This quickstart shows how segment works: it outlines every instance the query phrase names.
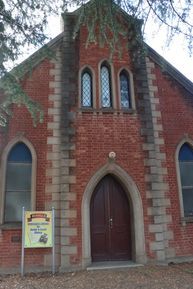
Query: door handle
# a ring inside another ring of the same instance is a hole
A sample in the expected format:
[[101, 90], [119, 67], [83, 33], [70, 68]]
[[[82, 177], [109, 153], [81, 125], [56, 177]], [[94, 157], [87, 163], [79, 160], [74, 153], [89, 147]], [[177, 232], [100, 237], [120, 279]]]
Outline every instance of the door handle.
[[113, 219], [111, 217], [109, 220], [109, 225], [112, 230], [113, 224]]

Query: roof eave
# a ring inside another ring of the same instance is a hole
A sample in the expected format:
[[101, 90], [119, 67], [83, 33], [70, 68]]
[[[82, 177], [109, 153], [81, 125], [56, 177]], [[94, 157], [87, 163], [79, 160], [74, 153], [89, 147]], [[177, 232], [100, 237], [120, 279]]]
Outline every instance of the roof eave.
[[193, 83], [178, 70], [166, 60], [152, 48], [147, 44], [145, 42], [145, 47], [147, 51], [147, 55], [157, 64], [162, 68], [162, 71], [167, 73], [184, 87], [189, 93], [193, 94]]
[[57, 47], [61, 42], [62, 44], [63, 33], [64, 32], [62, 32], [53, 39], [39, 49], [22, 62], [10, 71], [11, 74], [16, 76], [17, 78], [18, 71], [20, 71], [19, 75], [19, 79], [23, 77], [28, 71], [29, 73], [29, 66], [31, 70], [47, 57], [44, 53], [40, 53], [42, 52], [46, 49], [45, 48], [52, 50]]

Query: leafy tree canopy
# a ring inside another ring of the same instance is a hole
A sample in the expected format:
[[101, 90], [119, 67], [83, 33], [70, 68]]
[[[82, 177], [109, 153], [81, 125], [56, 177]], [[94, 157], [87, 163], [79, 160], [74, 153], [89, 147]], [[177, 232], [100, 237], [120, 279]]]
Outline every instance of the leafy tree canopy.
[[[42, 111], [41, 107], [26, 95], [22, 90], [19, 84], [19, 78], [18, 76], [19, 70], [8, 72], [6, 66], [7, 62], [17, 60], [22, 53], [24, 47], [32, 45], [36, 47], [43, 45], [47, 39], [44, 30], [48, 21], [48, 17], [52, 14], [59, 15], [73, 5], [82, 8], [78, 10], [78, 20], [75, 28], [74, 35], [76, 35], [81, 24], [86, 24], [89, 32], [88, 37], [88, 42], [99, 41], [103, 46], [106, 42], [113, 51], [117, 45], [120, 33], [123, 35], [125, 31], [116, 20], [116, 15], [117, 7], [120, 7], [130, 15], [131, 28], [129, 37], [134, 41], [129, 41], [134, 45], [138, 45], [141, 38], [137, 19], [143, 19], [142, 34], [145, 30], [147, 22], [150, 18], [153, 22], [157, 22], [161, 26], [165, 26], [167, 30], [167, 40], [171, 40], [177, 34], [183, 35], [190, 52], [192, 52], [193, 28], [193, 1], [189, 0], [113, 0], [91, 0], [90, 4], [83, 0], [56, 0], [52, 1], [48, 0], [0, 0], [0, 75], [2, 79], [0, 86], [5, 92], [6, 97], [1, 100], [0, 105], [0, 125], [5, 126], [7, 122], [8, 117], [11, 113], [10, 107], [12, 103], [21, 104], [26, 106], [32, 115], [35, 122], [42, 119]], [[97, 23], [99, 25], [100, 37], [96, 40], [95, 31], [95, 27]], [[109, 28], [112, 32], [113, 37], [109, 38]]]

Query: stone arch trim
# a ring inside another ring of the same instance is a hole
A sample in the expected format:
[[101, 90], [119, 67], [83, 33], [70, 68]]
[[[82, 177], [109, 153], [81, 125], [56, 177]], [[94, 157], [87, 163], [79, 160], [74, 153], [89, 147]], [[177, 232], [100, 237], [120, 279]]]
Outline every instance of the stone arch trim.
[[184, 207], [183, 200], [182, 189], [180, 173], [179, 161], [178, 158], [181, 147], [186, 143], [188, 143], [193, 149], [193, 141], [192, 139], [188, 137], [188, 135], [181, 139], [181, 140], [178, 144], [176, 148], [175, 155], [176, 172], [178, 188], [179, 199], [180, 207], [180, 214], [182, 219], [184, 220], [183, 225], [185, 224], [184, 213]]
[[91, 263], [91, 255], [90, 232], [90, 202], [92, 194], [96, 186], [101, 179], [107, 174], [111, 174], [118, 179], [123, 187], [131, 203], [133, 212], [134, 245], [134, 249], [135, 261], [138, 263], [146, 263], [145, 240], [144, 231], [143, 208], [140, 193], [136, 185], [130, 176], [119, 166], [113, 162], [109, 162], [101, 168], [92, 176], [85, 189], [82, 201], [82, 251], [83, 269]]
[[13, 147], [13, 146], [19, 142], [23, 142], [29, 149], [31, 153], [32, 157], [32, 170], [31, 189], [31, 209], [35, 211], [36, 197], [36, 179], [37, 161], [37, 157], [36, 152], [31, 142], [23, 136], [20, 135], [11, 140], [6, 146], [3, 151], [1, 159], [0, 177], [1, 181], [0, 186], [0, 224], [3, 224], [4, 209], [5, 191], [6, 167], [7, 169], [7, 158], [9, 153]]

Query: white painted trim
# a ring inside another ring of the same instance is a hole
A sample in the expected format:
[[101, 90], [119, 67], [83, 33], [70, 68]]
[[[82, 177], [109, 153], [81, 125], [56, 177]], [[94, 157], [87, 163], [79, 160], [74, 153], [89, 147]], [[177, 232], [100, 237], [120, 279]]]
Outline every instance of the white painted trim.
[[7, 169], [7, 158], [10, 151], [13, 147], [13, 146], [19, 142], [23, 142], [29, 149], [31, 153], [32, 157], [32, 166], [31, 185], [31, 209], [35, 211], [36, 203], [36, 178], [37, 160], [37, 156], [34, 148], [32, 144], [22, 135], [16, 137], [8, 143], [4, 150], [2, 154], [1, 160], [0, 175], [1, 182], [0, 185], [0, 224], [3, 224], [4, 220], [4, 211], [5, 191], [6, 169]]
[[131, 204], [133, 215], [133, 226], [134, 236], [132, 239], [134, 243], [133, 250], [134, 261], [138, 263], [146, 263], [145, 241], [144, 230], [143, 208], [140, 193], [136, 185], [130, 176], [119, 166], [113, 162], [109, 162], [98, 170], [91, 178], [86, 187], [83, 195], [81, 213], [82, 211], [82, 264], [83, 268], [84, 268], [91, 264], [90, 224], [90, 202], [92, 194], [96, 186], [101, 179], [107, 174], [111, 174], [117, 178], [120, 182], [124, 189]]

